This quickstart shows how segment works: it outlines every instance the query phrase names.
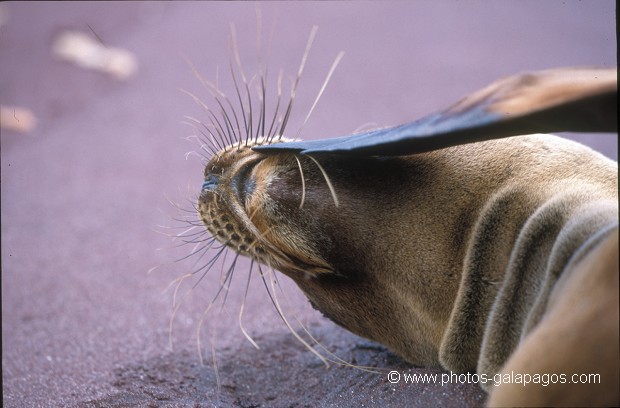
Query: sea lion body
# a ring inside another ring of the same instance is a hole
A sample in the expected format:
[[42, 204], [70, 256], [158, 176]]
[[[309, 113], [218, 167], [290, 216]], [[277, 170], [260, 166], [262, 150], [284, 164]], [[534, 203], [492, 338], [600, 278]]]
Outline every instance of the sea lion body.
[[[325, 155], [314, 160], [285, 153], [266, 156], [240, 144], [213, 158], [204, 171], [210, 181], [199, 198], [200, 217], [214, 235], [231, 247], [277, 269], [293, 279], [317, 309], [346, 329], [385, 345], [415, 365], [439, 366], [454, 372], [472, 372], [492, 378], [521, 354], [519, 350], [543, 329], [553, 334], [556, 326], [572, 321], [575, 290], [591, 305], [617, 305], [596, 320], [575, 319], [574, 337], [595, 330], [614, 355], [596, 359], [591, 356], [597, 346], [577, 340], [562, 357], [564, 362], [573, 355], [585, 355], [586, 365], [557, 364], [557, 368], [595, 371], [603, 363], [612, 375], [588, 390], [606, 389], [618, 399], [618, 286], [607, 281], [618, 281], [618, 266], [603, 265], [605, 280], [589, 282], [598, 289], [581, 293], [574, 283], [588, 278], [589, 268], [577, 267], [575, 256], [584, 256], [617, 234], [618, 214], [617, 164], [581, 144], [550, 135], [530, 135], [463, 145], [420, 154], [398, 157], [336, 158]], [[501, 398], [501, 389], [489, 381], [480, 385]], [[548, 347], [557, 348], [568, 339], [560, 334]], [[517, 360], [522, 369], [537, 367]], [[564, 309], [562, 320], [550, 318]], [[335, 195], [330, 191], [327, 180], [331, 181]], [[555, 367], [552, 358], [547, 369]]]

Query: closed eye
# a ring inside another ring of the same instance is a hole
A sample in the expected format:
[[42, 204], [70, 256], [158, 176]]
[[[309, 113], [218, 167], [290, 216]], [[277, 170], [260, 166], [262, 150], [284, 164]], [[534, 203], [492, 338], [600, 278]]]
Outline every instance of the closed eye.
[[231, 182], [232, 187], [236, 193], [240, 203], [244, 205], [249, 198], [254, 192], [256, 188], [256, 184], [255, 180], [251, 176], [251, 172], [254, 167], [260, 162], [260, 160], [256, 160], [246, 164], [234, 177]]

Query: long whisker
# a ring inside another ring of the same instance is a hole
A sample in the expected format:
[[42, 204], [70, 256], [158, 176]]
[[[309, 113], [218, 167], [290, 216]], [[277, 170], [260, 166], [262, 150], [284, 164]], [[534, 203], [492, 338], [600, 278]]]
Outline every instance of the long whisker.
[[269, 131], [267, 135], [267, 143], [272, 143], [273, 139], [276, 134], [278, 125], [274, 126], [276, 124], [276, 120], [279, 112], [281, 100], [282, 92], [282, 86], [283, 72], [281, 69], [278, 76], [277, 85], [277, 100], [275, 109], [271, 123]]
[[[332, 352], [313, 336], [304, 324], [300, 320], [294, 312], [293, 317], [298, 323], [302, 329], [314, 343], [317, 346], [327, 353], [330, 358], [326, 357], [329, 362], [339, 365], [357, 369], [368, 372], [375, 373], [381, 373], [381, 371], [373, 367], [361, 366], [350, 363], [338, 356]], [[290, 301], [286, 293], [281, 286], [276, 274], [273, 274], [274, 280], [284, 298], [285, 302], [290, 306]]]
[[[217, 155], [217, 152], [224, 149], [226, 147], [221, 143], [222, 141], [218, 139], [205, 123], [201, 122], [201, 121], [190, 116], [186, 115], [185, 118], [191, 122], [184, 121], [183, 123], [191, 127], [195, 130], [201, 133], [204, 138], [205, 139], [201, 138], [197, 135], [195, 135], [201, 142], [205, 144], [208, 142], [214, 147], [216, 151], [215, 155]], [[203, 128], [210, 134], [209, 138], [202, 129]], [[200, 128], [195, 125], [200, 125], [202, 128]]]
[[245, 138], [240, 136], [238, 142], [240, 147], [243, 140], [245, 140], [246, 146], [247, 144], [249, 135], [251, 134], [251, 128], [248, 127], [248, 120], [246, 112], [243, 103], [241, 94], [233, 67], [232, 59], [233, 57], [233, 53], [231, 49], [231, 39], [229, 35], [228, 45], [229, 51], [229, 67], [235, 88], [240, 109], [241, 109], [241, 115], [243, 119], [244, 126], [245, 132]]
[[242, 322], [242, 318], [245, 305], [245, 301], [246, 301], [249, 289], [251, 279], [251, 275], [254, 263], [254, 259], [251, 259], [251, 262], [248, 274], [248, 276], [244, 296], [241, 305], [238, 318], [239, 325], [240, 329], [246, 338], [256, 349], [261, 349], [258, 345], [247, 332], [244, 327]]
[[213, 300], [216, 300], [220, 293], [225, 287], [224, 297], [221, 306], [222, 309], [224, 307], [229, 293], [233, 274], [240, 253], [239, 251], [235, 253], [235, 257], [232, 262], [225, 276], [224, 282], [221, 284], [220, 289]]
[[172, 282], [171, 285], [176, 282], [176, 286], [173, 295], [173, 310], [169, 320], [168, 334], [169, 338], [169, 349], [173, 351], [172, 332], [173, 324], [177, 313], [183, 301], [189, 292], [186, 292], [182, 299], [177, 303], [177, 297], [178, 291], [183, 281], [187, 278], [191, 276], [191, 274], [187, 274]]
[[192, 273], [192, 274], [196, 274], [202, 270], [205, 270], [197, 281], [193, 286], [194, 289], [204, 278], [222, 254], [225, 253], [227, 248], [224, 245], [209, 262], [197, 270], [193, 272]]
[[299, 136], [303, 128], [307, 122], [314, 110], [328, 83], [336, 68], [344, 56], [344, 52], [342, 50], [337, 56], [330, 69], [326, 78], [321, 87], [319, 92], [305, 118], [297, 133], [297, 139]]
[[258, 95], [261, 101], [260, 107], [259, 124], [256, 129], [255, 144], [258, 140], [259, 134], [264, 137], [265, 133], [266, 107], [267, 107], [266, 94], [267, 73], [264, 67], [262, 59], [262, 15], [259, 7], [256, 8], [257, 26], [257, 54], [259, 70], [260, 86]]
[[[198, 253], [203, 253], [203, 256], [210, 248], [210, 246], [216, 241], [210, 241], [212, 242], [208, 244], [203, 247], [190, 251], [190, 253], [176, 260], [176, 262], [180, 262], [193, 256]], [[200, 242], [196, 244], [198, 245], [197, 246], [201, 244]]]
[[298, 166], [300, 172], [302, 187], [302, 194], [301, 201], [299, 207], [301, 210], [305, 201], [305, 196], [306, 192], [305, 181], [303, 170], [300, 162], [297, 156], [294, 156], [295, 159], [298, 165]]
[[[202, 354], [202, 350], [200, 338], [200, 334], [202, 326], [208, 314], [213, 306], [214, 306], [217, 299], [222, 291], [225, 287], [225, 284], [231, 274], [231, 269], [229, 269], [223, 282], [220, 283], [220, 286], [216, 294], [209, 303], [207, 307], [203, 312], [200, 318], [196, 333], [197, 349], [198, 349], [199, 357], [201, 364], [204, 365], [204, 359]], [[222, 266], [225, 264], [222, 262]]]
[[296, 93], [297, 87], [302, 75], [308, 55], [315, 37], [318, 28], [317, 26], [313, 26], [300, 64], [296, 78], [292, 87], [291, 88], [291, 93], [289, 101], [284, 118], [282, 124], [278, 133], [280, 139], [283, 134], [289, 119]]
[[[312, 353], [316, 356], [329, 368], [329, 363], [324, 356], [319, 353], [296, 332], [290, 324], [283, 312], [279, 304], [277, 297], [275, 293], [274, 281], [270, 278], [271, 286], [271, 292], [267, 284], [266, 279], [259, 264], [259, 272], [262, 278], [266, 288], [273, 303], [280, 317], [283, 321], [293, 336], [302, 344]], [[275, 273], [272, 267], [270, 267], [270, 274]]]
[[231, 29], [233, 50], [238, 69], [242, 79], [245, 89], [248, 102], [248, 127], [245, 142], [247, 146], [252, 133], [253, 133], [253, 127], [252, 104], [252, 100], [251, 95], [249, 90], [249, 86], [241, 63], [237, 45], [236, 36], [236, 30], [234, 24], [231, 24]]
[[[232, 144], [232, 140], [226, 137], [230, 138], [230, 131], [228, 127], [228, 123], [225, 123], [226, 127], [222, 126], [221, 122], [209, 107], [199, 98], [192, 93], [183, 89], [178, 89], [182, 92], [186, 94], [192, 98], [197, 104], [205, 109], [210, 121], [214, 128], [220, 140], [224, 146], [228, 144]], [[212, 135], [212, 132], [207, 128], [207, 129]], [[206, 125], [202, 125], [206, 128]], [[199, 120], [198, 122], [202, 124]]]
[[206, 317], [214, 304], [213, 302], [210, 302], [206, 309], [203, 312], [200, 319], [199, 318], [198, 326], [196, 332], [196, 344], [199, 356], [199, 358], [201, 365], [204, 365], [204, 358], [202, 353], [202, 349], [200, 337], [200, 333]]
[[218, 393], [221, 392], [221, 381], [219, 373], [219, 367], [218, 369], [216, 350], [215, 343], [217, 338], [216, 333], [217, 329], [217, 325], [214, 325], [211, 342], [211, 350], [212, 360], [217, 387]]
[[[209, 91], [220, 107], [222, 115], [226, 120], [231, 128], [233, 137], [229, 138], [230, 144], [233, 144], [241, 138], [240, 131], [240, 126], [236, 111], [228, 97], [215, 85], [201, 76], [196, 68], [189, 59], [185, 58], [187, 62], [190, 66], [194, 74], [205, 88]], [[233, 125], [227, 110], [221, 102], [221, 98], [225, 101], [229, 108], [235, 121], [236, 126]]]
[[324, 178], [332, 196], [334, 203], [336, 207], [339, 207], [339, 201], [334, 188], [327, 174], [324, 169], [316, 159], [309, 155], [306, 155], [306, 157], [310, 158], [317, 166], [321, 172]]
[[[213, 144], [207, 145], [207, 140], [206, 136], [202, 130], [199, 130], [197, 126], [187, 121], [181, 121], [180, 123], [190, 127], [195, 131], [199, 131], [205, 138], [205, 141], [199, 136], [195, 133], [189, 136], [183, 137], [183, 139], [192, 142], [194, 142], [200, 146], [200, 153], [198, 153], [205, 163], [217, 154], [217, 149], [214, 149]], [[185, 160], [188, 160], [189, 154], [186, 154]], [[207, 155], [203, 154], [202, 152], [209, 154]]]

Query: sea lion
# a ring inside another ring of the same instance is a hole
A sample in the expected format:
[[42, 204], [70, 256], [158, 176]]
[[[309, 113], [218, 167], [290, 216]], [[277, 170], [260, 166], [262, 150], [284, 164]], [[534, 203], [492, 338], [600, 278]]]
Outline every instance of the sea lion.
[[[475, 373], [482, 387], [491, 393], [490, 405], [615, 404], [619, 403], [618, 258], [618, 164], [575, 142], [549, 135], [535, 134], [447, 146], [415, 154], [394, 156], [317, 154], [302, 155], [288, 147], [262, 152], [253, 149], [282, 141], [269, 135], [240, 139], [219, 150], [205, 167], [204, 180], [197, 207], [201, 220], [214, 237], [238, 253], [281, 271], [295, 281], [315, 308], [342, 327], [385, 345], [413, 364], [441, 367], [455, 373]], [[552, 378], [548, 384], [533, 381], [527, 386], [515, 379], [514, 374]], [[600, 374], [597, 384], [576, 384], [582, 374]]]

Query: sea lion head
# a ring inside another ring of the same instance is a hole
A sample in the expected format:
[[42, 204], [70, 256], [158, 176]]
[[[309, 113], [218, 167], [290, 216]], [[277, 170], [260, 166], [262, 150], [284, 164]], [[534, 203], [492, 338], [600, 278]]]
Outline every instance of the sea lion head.
[[[436, 308], [443, 316], [434, 316], [435, 310], [426, 306], [428, 300], [437, 303], [433, 290], [441, 287], [446, 295], [441, 300], [453, 298], [449, 292], [456, 291], [456, 275], [449, 273], [450, 286], [446, 286], [445, 277], [419, 276], [403, 282], [399, 277], [414, 266], [409, 257], [416, 257], [414, 233], [410, 224], [397, 221], [403, 217], [397, 214], [410, 205], [417, 185], [421, 195], [433, 178], [431, 168], [422, 155], [415, 160], [399, 158], [357, 158], [353, 160], [323, 156], [315, 158], [285, 152], [268, 155], [252, 150], [254, 146], [269, 143], [265, 138], [229, 146], [215, 154], [205, 167], [204, 181], [197, 205], [200, 218], [208, 230], [215, 238], [238, 254], [248, 256], [258, 263], [278, 270], [294, 280], [305, 293], [314, 307], [336, 323], [355, 333], [382, 343], [422, 363], [436, 364], [437, 346], [449, 308], [442, 305]], [[419, 293], [409, 286], [413, 284], [424, 291], [412, 302], [410, 293]], [[432, 254], [420, 254], [419, 261], [429, 260]], [[427, 217], [428, 211], [419, 211], [420, 216]], [[413, 337], [411, 330], [419, 332]]]
[[253, 146], [268, 143], [264, 138], [254, 141], [228, 146], [213, 157], [205, 167], [204, 181], [198, 203], [200, 218], [213, 236], [239, 254], [247, 256], [261, 263], [283, 271], [290, 275], [302, 274], [313, 276], [333, 271], [322, 255], [319, 247], [324, 237], [309, 239], [310, 231], [316, 232], [319, 222], [306, 216], [306, 212], [299, 208], [303, 194], [299, 159], [289, 154], [266, 155], [252, 151]]

